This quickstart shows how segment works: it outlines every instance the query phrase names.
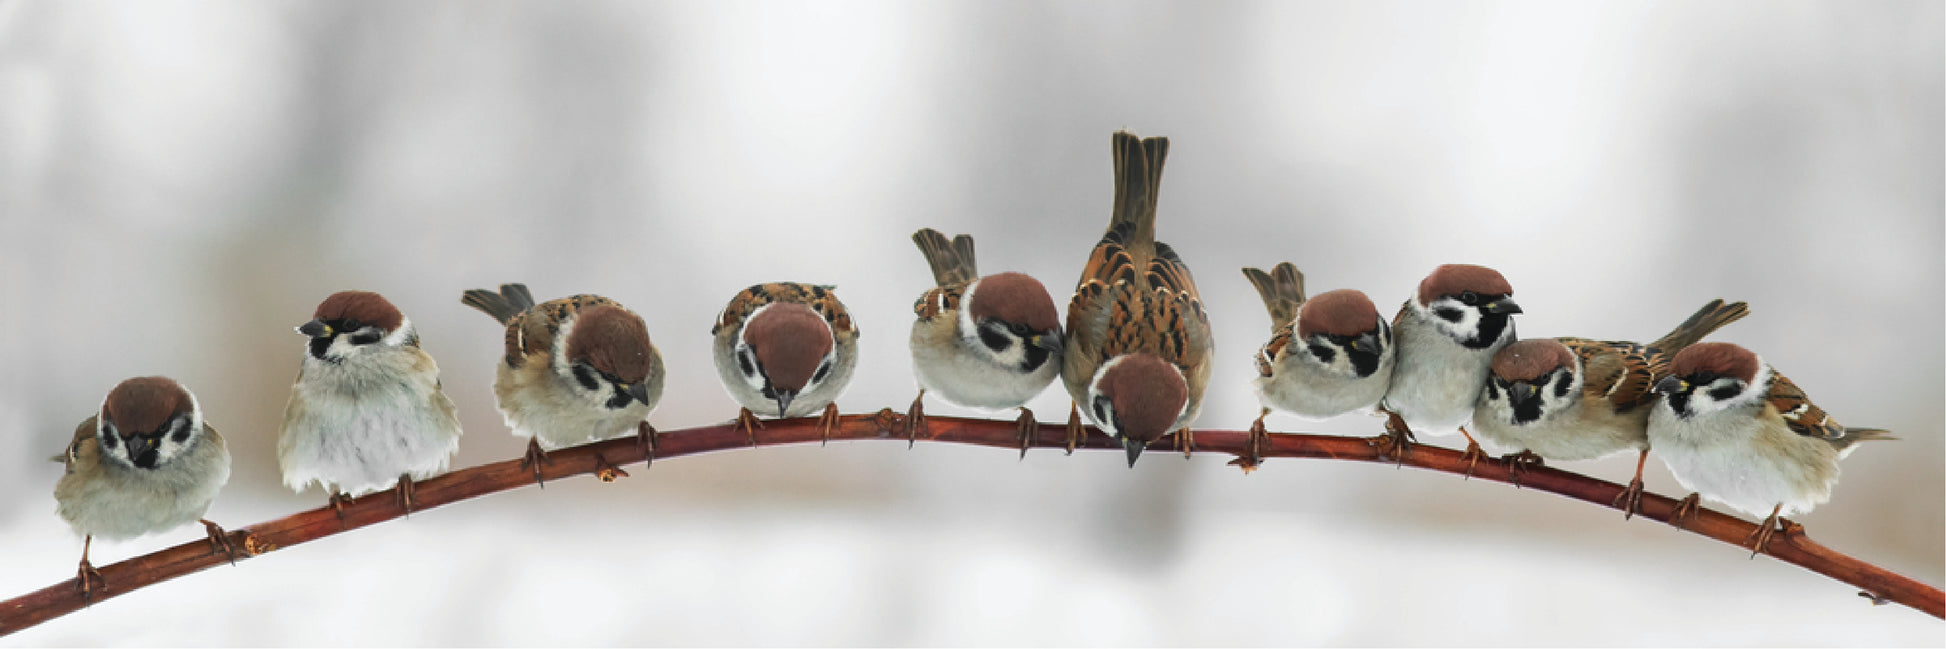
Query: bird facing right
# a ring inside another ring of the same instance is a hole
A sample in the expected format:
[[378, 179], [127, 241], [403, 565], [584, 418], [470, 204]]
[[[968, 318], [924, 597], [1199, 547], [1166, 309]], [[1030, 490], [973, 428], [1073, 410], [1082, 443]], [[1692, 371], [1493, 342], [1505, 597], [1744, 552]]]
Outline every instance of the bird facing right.
[[1262, 421], [1273, 408], [1310, 419], [1324, 419], [1375, 406], [1388, 390], [1396, 359], [1391, 328], [1364, 293], [1349, 289], [1331, 290], [1306, 299], [1303, 277], [1293, 264], [1284, 261], [1268, 273], [1252, 267], [1242, 271], [1257, 290], [1272, 318], [1272, 336], [1255, 358], [1259, 375], [1251, 383], [1264, 409], [1252, 425], [1250, 453], [1237, 463], [1249, 471], [1260, 462], [1262, 447], [1268, 440]]
[[195, 521], [203, 522], [215, 551], [232, 553], [226, 534], [217, 524], [201, 519], [229, 477], [231, 460], [223, 437], [206, 423], [194, 395], [176, 381], [158, 376], [131, 378], [115, 386], [104, 400], [97, 414], [79, 424], [64, 454], [55, 459], [65, 464], [65, 473], [56, 486], [57, 513], [85, 540], [76, 585], [86, 599], [105, 583], [86, 558], [93, 536], [119, 540], [167, 530]]
[[[1067, 340], [1061, 377], [1075, 404], [1097, 427], [1120, 440], [1131, 468], [1147, 445], [1171, 430], [1179, 430], [1178, 441], [1186, 455], [1194, 446], [1187, 426], [1197, 418], [1210, 375], [1213, 340], [1209, 323], [1189, 269], [1171, 247], [1155, 240], [1156, 203], [1169, 140], [1159, 137], [1143, 139], [1124, 131], [1112, 135], [1115, 193], [1109, 226], [1089, 257], [1067, 310]], [[1082, 433], [1077, 414], [1070, 413], [1070, 446]]]
[[[1393, 323], [1398, 358], [1382, 407], [1394, 416], [1388, 424], [1390, 452], [1402, 457], [1412, 433], [1446, 434], [1470, 420], [1495, 352], [1516, 340], [1512, 316], [1523, 312], [1512, 299], [1513, 288], [1499, 272], [1482, 266], [1462, 264], [1441, 265], [1420, 282], [1416, 295], [1402, 306]], [[1482, 452], [1463, 428], [1468, 440], [1467, 456], [1476, 457]]]
[[1729, 343], [1703, 343], [1690, 346], [1675, 356], [1668, 376], [1657, 382], [1653, 389], [1664, 398], [1650, 413], [1647, 432], [1650, 443], [1681, 485], [1694, 491], [1669, 519], [1680, 526], [1684, 515], [1693, 513], [1698, 494], [1753, 516], [1769, 515], [1751, 539], [1754, 554], [1763, 551], [1783, 516], [1806, 512], [1828, 500], [1839, 477], [1838, 461], [1854, 450], [1859, 441], [1894, 439], [1886, 430], [1844, 427], [1811, 402], [1802, 390], [1748, 349]]

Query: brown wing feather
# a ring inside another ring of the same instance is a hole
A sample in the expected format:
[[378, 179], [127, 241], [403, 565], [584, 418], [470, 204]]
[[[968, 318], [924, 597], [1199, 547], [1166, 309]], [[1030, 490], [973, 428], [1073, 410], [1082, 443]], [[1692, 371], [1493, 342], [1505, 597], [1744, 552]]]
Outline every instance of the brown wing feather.
[[914, 304], [914, 312], [922, 320], [929, 321], [945, 312], [957, 311], [966, 284], [953, 284], [933, 288], [922, 294]]
[[1599, 397], [1608, 400], [1618, 412], [1627, 412], [1650, 403], [1657, 397], [1652, 390], [1654, 383], [1668, 373], [1668, 357], [1637, 343], [1622, 341], [1600, 341], [1578, 338], [1564, 337], [1556, 339], [1569, 348], [1581, 360], [1585, 372], [1583, 390], [1584, 397]]

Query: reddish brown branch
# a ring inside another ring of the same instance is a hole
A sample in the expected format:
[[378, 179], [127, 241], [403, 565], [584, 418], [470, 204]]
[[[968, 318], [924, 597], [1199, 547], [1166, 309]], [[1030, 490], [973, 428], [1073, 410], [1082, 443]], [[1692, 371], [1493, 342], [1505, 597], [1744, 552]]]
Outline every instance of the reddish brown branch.
[[[1941, 590], [1831, 550], [1808, 539], [1798, 527], [1771, 538], [1767, 554], [1862, 589], [1871, 596], [1946, 618], [1946, 600]], [[230, 540], [240, 551], [236, 561], [406, 515], [391, 491], [354, 499], [344, 508], [342, 521], [329, 506], [230, 531]], [[207, 539], [200, 539], [100, 568], [107, 585], [94, 593], [96, 600], [114, 597], [149, 585], [227, 563], [229, 559], [213, 551]], [[428, 509], [475, 497], [535, 484], [533, 472], [516, 459], [466, 469], [417, 483], [413, 498], [417, 509]], [[1367, 438], [1272, 433], [1263, 457], [1310, 458], [1395, 463]], [[633, 438], [624, 438], [552, 452], [539, 473], [546, 481], [602, 471], [604, 463], [619, 466], [644, 461], [646, 448]], [[0, 635], [6, 635], [80, 609], [87, 604], [70, 580], [0, 603]], [[920, 439], [1014, 449], [1020, 447], [1015, 421], [928, 417]], [[1624, 486], [1552, 468], [1536, 467], [1521, 471], [1520, 486], [1557, 494], [1609, 508]], [[658, 436], [657, 460], [750, 446], [748, 436], [733, 423], [671, 432]], [[904, 439], [903, 417], [888, 409], [871, 415], [844, 415], [831, 440]], [[1756, 528], [1752, 523], [1714, 511], [1702, 510], [1686, 526], [1691, 532], [1741, 547]], [[823, 438], [814, 418], [767, 422], [755, 434], [760, 446], [818, 442]], [[1405, 465], [1463, 475], [1470, 470], [1458, 451], [1415, 445], [1402, 461]], [[1194, 434], [1199, 452], [1245, 454], [1249, 437], [1246, 431], [1199, 430]], [[1639, 515], [1666, 522], [1677, 500], [1645, 493]], [[1065, 426], [1044, 423], [1031, 445], [1043, 448], [1065, 448]], [[1485, 460], [1472, 469], [1473, 478], [1510, 482], [1507, 464]], [[1079, 448], [1122, 450], [1120, 444], [1091, 429]]]

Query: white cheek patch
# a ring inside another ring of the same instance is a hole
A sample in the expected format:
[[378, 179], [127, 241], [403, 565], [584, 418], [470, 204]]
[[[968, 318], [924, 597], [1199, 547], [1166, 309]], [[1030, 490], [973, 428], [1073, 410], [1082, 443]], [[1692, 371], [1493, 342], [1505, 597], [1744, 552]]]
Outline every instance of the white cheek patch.
[[[1425, 318], [1433, 322], [1438, 329], [1452, 337], [1463, 340], [1473, 338], [1478, 331], [1482, 314], [1475, 308], [1450, 297], [1443, 297], [1436, 300], [1430, 305], [1421, 306], [1416, 299], [1409, 303]], [[1460, 318], [1456, 323], [1440, 316], [1438, 312], [1443, 309], [1457, 310], [1460, 314]]]

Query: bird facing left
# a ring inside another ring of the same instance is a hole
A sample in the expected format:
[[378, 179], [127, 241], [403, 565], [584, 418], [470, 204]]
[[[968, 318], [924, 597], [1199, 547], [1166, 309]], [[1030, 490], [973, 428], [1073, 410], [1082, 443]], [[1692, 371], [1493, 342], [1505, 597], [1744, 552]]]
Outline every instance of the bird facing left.
[[79, 424], [64, 454], [54, 459], [65, 464], [65, 473], [56, 486], [57, 513], [85, 540], [75, 587], [87, 598], [106, 584], [86, 558], [93, 538], [126, 539], [171, 529], [199, 519], [205, 526], [214, 550], [235, 557], [222, 528], [202, 518], [230, 475], [230, 458], [223, 437], [205, 422], [197, 400], [184, 386], [169, 378], [154, 376], [127, 379], [112, 389], [96, 415]]
[[278, 457], [285, 485], [300, 492], [315, 482], [329, 491], [331, 503], [340, 513], [348, 497], [395, 487], [402, 507], [411, 510], [413, 482], [444, 472], [457, 448], [461, 430], [453, 404], [441, 389], [438, 366], [422, 348], [412, 322], [377, 292], [345, 291], [328, 296], [316, 309], [312, 319], [295, 328], [308, 339], [279, 434]]

